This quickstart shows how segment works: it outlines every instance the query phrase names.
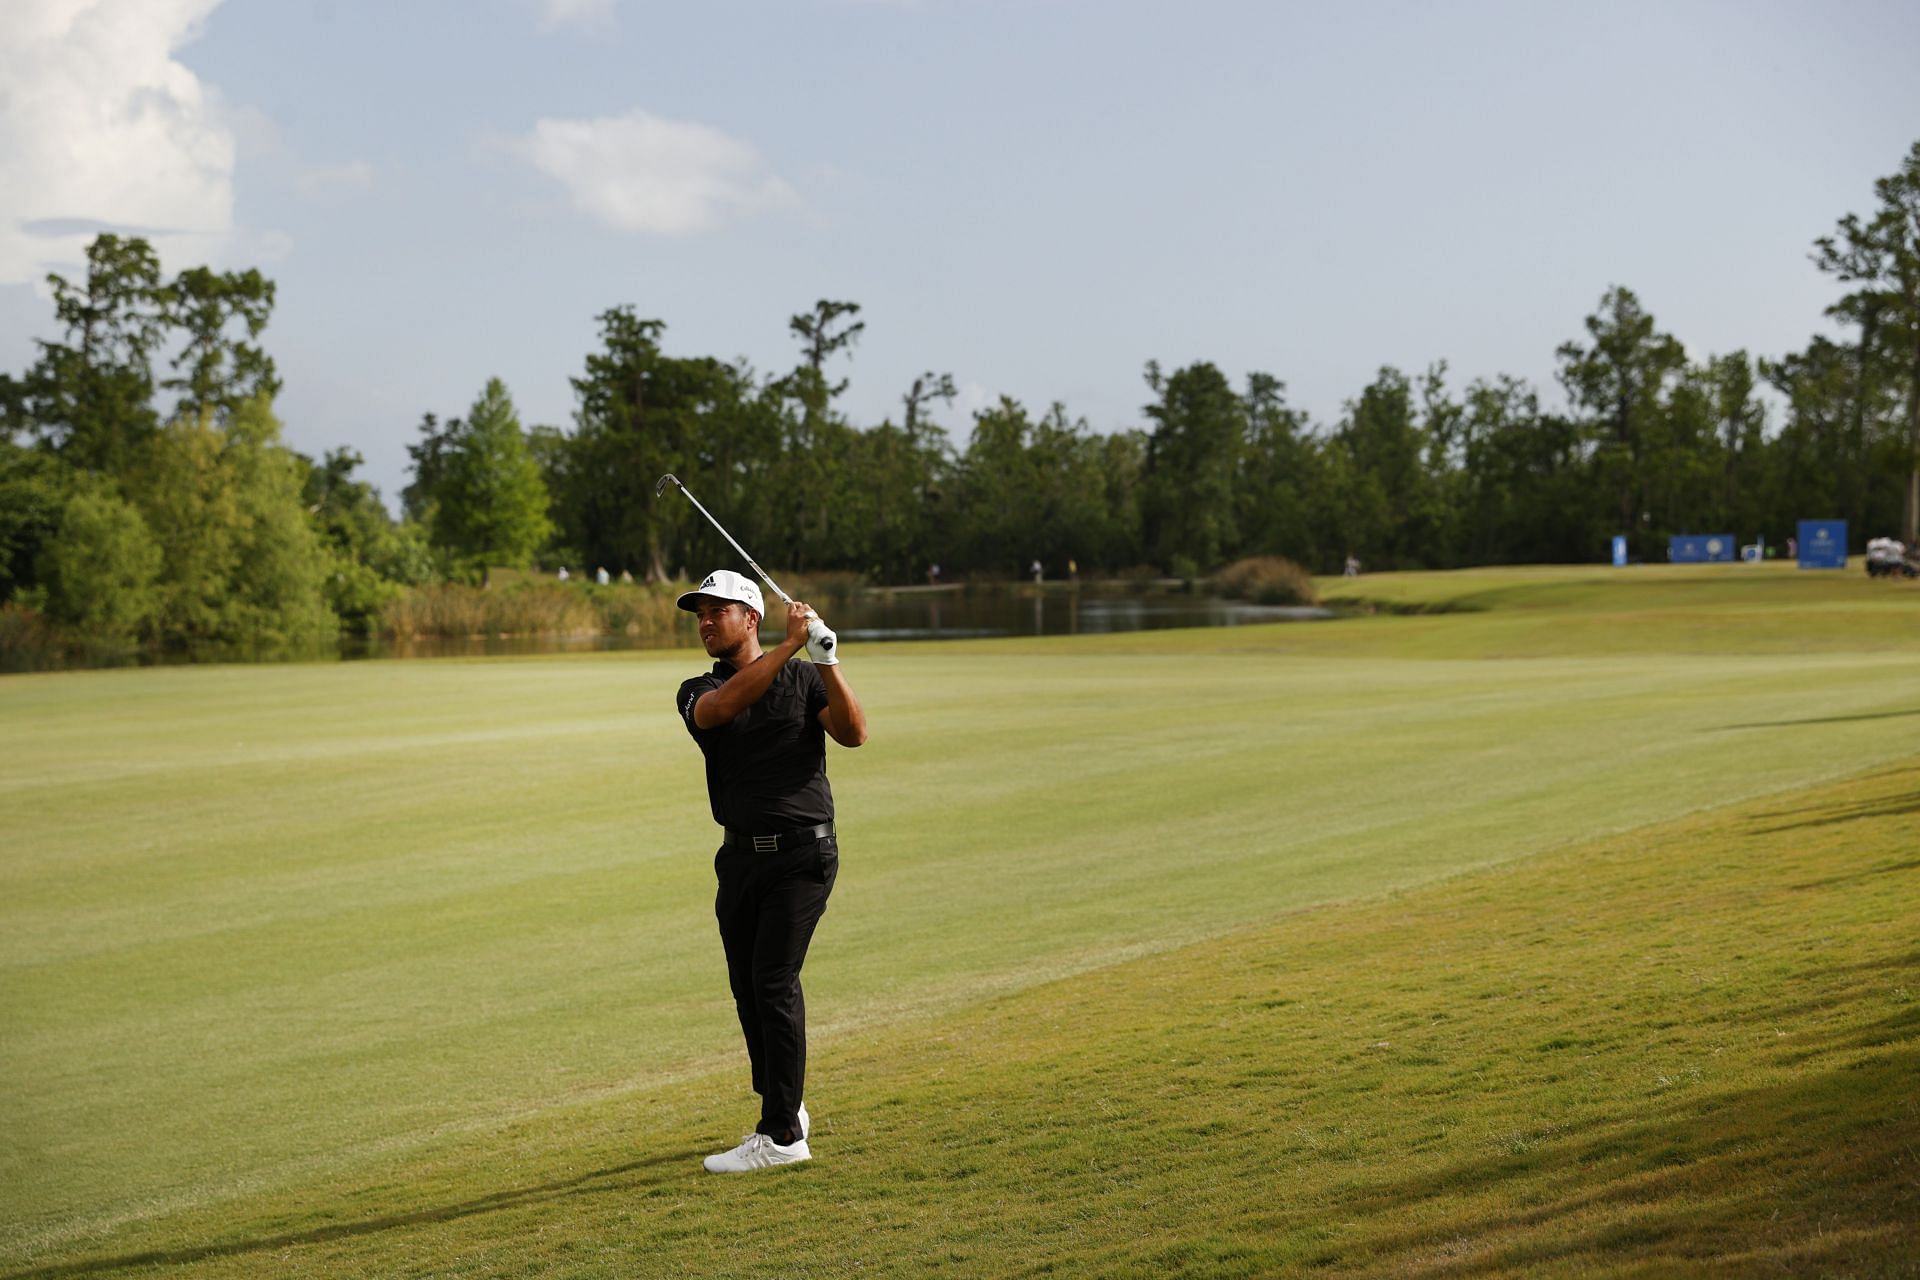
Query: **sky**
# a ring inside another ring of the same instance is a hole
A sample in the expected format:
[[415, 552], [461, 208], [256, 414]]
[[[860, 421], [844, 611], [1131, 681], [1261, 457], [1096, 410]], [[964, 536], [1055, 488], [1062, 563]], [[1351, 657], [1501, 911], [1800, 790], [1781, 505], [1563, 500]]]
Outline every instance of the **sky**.
[[390, 502], [399, 494], [422, 414], [462, 415], [492, 376], [505, 380], [526, 424], [572, 425], [572, 385], [613, 305], [665, 321], [668, 353], [743, 358], [764, 375], [798, 362], [788, 318], [827, 298], [863, 307], [841, 407], [861, 427], [900, 416], [900, 396], [922, 371], [951, 372], [962, 395], [936, 416], [962, 441], [973, 410], [1008, 394], [1040, 413], [1056, 400], [1098, 432], [1144, 425], [1142, 367], [1211, 360], [1235, 380], [1266, 371], [1324, 429], [1386, 364], [1416, 373], [1444, 359], [1453, 385], [1507, 373], [1529, 379], [1555, 405], [1555, 357], [1611, 285], [1627, 285], [1696, 359], [1740, 349], [1779, 356], [1823, 331], [1838, 288], [1809, 262], [1812, 240], [1873, 203], [1872, 188], [1920, 137], [1920, 3], [1471, 0], [1444, 3], [1064, 0], [0, 0], [0, 370], [23, 370], [54, 331], [46, 273], [79, 277], [86, 243], [100, 229], [149, 236], [168, 270], [259, 267], [279, 290], [265, 344], [285, 384], [277, 404], [289, 444], [311, 455], [350, 445]]

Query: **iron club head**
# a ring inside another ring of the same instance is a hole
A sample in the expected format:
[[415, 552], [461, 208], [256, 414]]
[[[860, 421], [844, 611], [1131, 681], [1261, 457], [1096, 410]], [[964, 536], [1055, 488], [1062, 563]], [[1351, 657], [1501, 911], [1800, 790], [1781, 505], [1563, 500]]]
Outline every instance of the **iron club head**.
[[678, 478], [671, 473], [665, 473], [656, 484], [655, 493], [656, 497], [661, 496], [669, 484], [680, 485]]

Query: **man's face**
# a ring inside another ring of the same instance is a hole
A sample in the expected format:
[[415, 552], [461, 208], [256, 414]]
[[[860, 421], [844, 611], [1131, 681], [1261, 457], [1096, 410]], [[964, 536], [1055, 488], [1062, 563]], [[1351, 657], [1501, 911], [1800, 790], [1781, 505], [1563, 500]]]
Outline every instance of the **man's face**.
[[725, 601], [703, 596], [696, 603], [695, 612], [703, 645], [710, 657], [721, 658], [736, 652], [757, 629], [758, 616], [738, 601]]

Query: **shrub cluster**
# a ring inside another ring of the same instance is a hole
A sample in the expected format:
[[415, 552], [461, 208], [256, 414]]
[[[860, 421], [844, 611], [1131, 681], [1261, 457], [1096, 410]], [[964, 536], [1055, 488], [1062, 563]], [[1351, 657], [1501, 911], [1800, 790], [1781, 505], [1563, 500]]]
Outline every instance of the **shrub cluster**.
[[1319, 598], [1311, 577], [1303, 568], [1291, 560], [1276, 556], [1262, 556], [1242, 559], [1230, 564], [1216, 575], [1213, 581], [1214, 590], [1225, 597], [1272, 605], [1318, 605]]

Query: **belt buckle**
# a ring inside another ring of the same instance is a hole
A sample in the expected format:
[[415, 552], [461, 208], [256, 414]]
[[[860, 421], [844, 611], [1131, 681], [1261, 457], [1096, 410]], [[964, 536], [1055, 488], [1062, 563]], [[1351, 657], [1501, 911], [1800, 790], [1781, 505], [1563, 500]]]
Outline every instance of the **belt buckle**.
[[779, 848], [779, 837], [775, 835], [762, 836], [757, 835], [752, 837], [753, 848], [755, 852], [768, 853], [777, 852]]

